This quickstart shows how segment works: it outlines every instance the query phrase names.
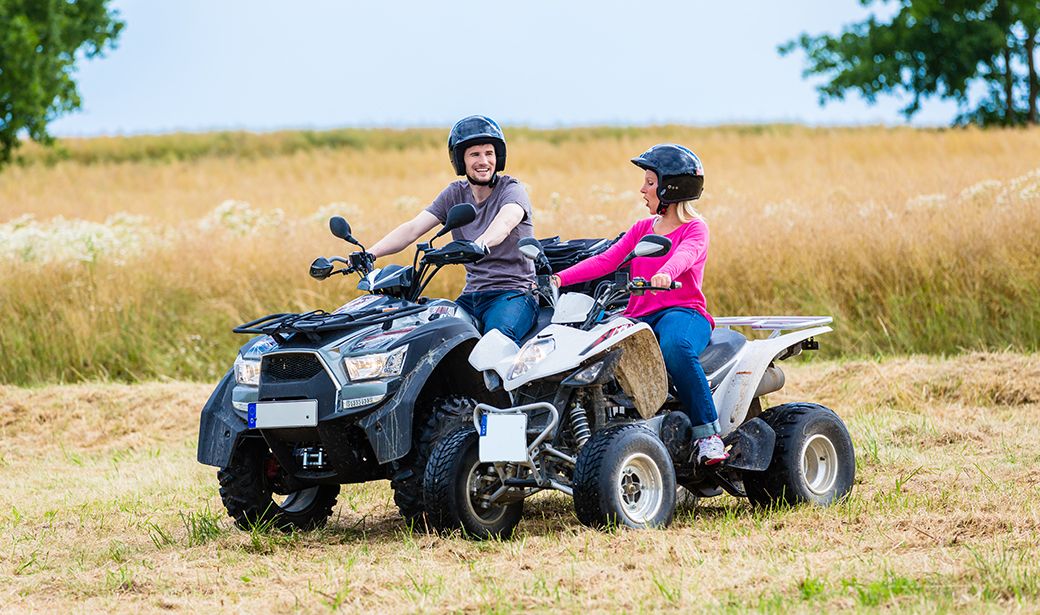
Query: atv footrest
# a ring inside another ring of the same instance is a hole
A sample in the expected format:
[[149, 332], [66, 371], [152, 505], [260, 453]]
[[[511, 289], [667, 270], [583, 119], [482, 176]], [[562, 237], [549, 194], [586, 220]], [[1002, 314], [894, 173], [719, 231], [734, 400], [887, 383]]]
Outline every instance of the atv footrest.
[[539, 488], [538, 482], [533, 479], [511, 478], [506, 478], [503, 483], [506, 487], [529, 488]]

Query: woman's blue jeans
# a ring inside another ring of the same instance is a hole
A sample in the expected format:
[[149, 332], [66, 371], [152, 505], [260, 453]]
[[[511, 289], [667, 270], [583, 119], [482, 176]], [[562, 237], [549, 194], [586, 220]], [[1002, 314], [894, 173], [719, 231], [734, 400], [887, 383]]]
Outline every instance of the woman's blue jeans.
[[718, 416], [707, 379], [698, 357], [704, 350], [711, 338], [711, 326], [705, 317], [695, 310], [687, 308], [669, 308], [637, 318], [651, 326], [659, 341], [667, 370], [677, 391], [681, 402], [693, 425], [693, 439], [698, 439], [721, 433]]
[[519, 345], [520, 339], [529, 332], [535, 323], [538, 311], [537, 303], [530, 294], [519, 290], [490, 290], [465, 293], [456, 299], [456, 303], [481, 322], [483, 326], [482, 335], [496, 328]]

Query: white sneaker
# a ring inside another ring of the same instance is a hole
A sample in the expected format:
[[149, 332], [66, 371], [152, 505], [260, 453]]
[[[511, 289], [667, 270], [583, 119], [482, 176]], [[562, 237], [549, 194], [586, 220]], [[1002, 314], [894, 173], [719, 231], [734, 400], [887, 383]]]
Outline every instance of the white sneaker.
[[717, 465], [729, 458], [729, 455], [720, 436], [718, 434], [696, 440], [698, 462], [704, 465], [709, 466]]

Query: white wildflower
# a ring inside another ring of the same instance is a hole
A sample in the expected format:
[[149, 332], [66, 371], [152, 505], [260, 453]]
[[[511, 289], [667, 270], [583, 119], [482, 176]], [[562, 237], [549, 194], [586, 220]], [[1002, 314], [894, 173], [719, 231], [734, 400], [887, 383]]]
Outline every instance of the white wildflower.
[[344, 202], [332, 202], [320, 208], [313, 214], [306, 219], [306, 222], [327, 222], [332, 216], [341, 216], [349, 221], [357, 218], [361, 212], [361, 207], [355, 204]]
[[1026, 187], [1033, 186], [1040, 183], [1040, 169], [1037, 169], [1026, 174], [1013, 179], [1008, 183], [1008, 187], [1012, 190], [1020, 190]]
[[858, 209], [858, 213], [860, 217], [865, 219], [874, 217], [877, 212], [877, 205], [872, 201], [867, 201], [866, 203], [862, 203]]
[[284, 219], [284, 212], [280, 209], [275, 209], [268, 212], [262, 212], [254, 208], [247, 202], [228, 199], [217, 206], [211, 213], [199, 220], [198, 226], [201, 230], [210, 232], [217, 231], [225, 231], [240, 235], [247, 235], [261, 229], [279, 227]]
[[403, 196], [396, 199], [393, 204], [397, 209], [408, 212], [417, 211], [423, 208], [425, 204], [422, 200], [414, 196]]
[[905, 204], [905, 209], [909, 211], [926, 210], [941, 208], [947, 203], [947, 197], [945, 194], [927, 194], [917, 196], [907, 200]]
[[1009, 181], [1006, 188], [997, 196], [996, 203], [1001, 206], [1008, 206], [1013, 199], [1022, 200], [1032, 200], [1040, 196], [1040, 168], [1031, 172], [1013, 179]]
[[776, 216], [787, 218], [801, 217], [802, 213], [801, 209], [798, 204], [790, 200], [786, 199], [784, 201], [767, 203], [763, 208], [762, 215], [768, 218]]
[[125, 214], [116, 214], [102, 223], [80, 220], [68, 220], [59, 216], [45, 222], [36, 221], [31, 215], [24, 215], [0, 226], [0, 260], [12, 260], [43, 263], [76, 261], [91, 262], [107, 260], [121, 264], [144, 250], [163, 242], [163, 238], [150, 227], [144, 217]]
[[961, 191], [958, 198], [962, 201], [971, 201], [980, 198], [984, 198], [991, 195], [1002, 188], [1003, 184], [999, 180], [988, 179], [979, 182]]
[[1025, 187], [1020, 191], [1018, 196], [1020, 200], [1033, 200], [1040, 199], [1040, 182], [1035, 183]]

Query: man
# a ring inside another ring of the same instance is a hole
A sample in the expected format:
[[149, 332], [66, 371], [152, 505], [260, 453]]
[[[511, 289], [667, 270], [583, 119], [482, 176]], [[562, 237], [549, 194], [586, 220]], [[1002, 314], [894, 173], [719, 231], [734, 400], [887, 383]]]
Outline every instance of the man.
[[533, 236], [532, 209], [526, 190], [514, 177], [498, 174], [505, 169], [506, 145], [503, 133], [497, 123], [485, 116], [473, 115], [458, 121], [451, 130], [448, 141], [449, 156], [456, 174], [467, 178], [450, 183], [428, 207], [414, 218], [396, 228], [369, 249], [373, 258], [394, 254], [412, 245], [421, 237], [446, 220], [447, 213], [452, 206], [462, 203], [473, 203], [477, 213], [474, 222], [452, 231], [454, 240], [470, 240], [485, 248], [486, 257], [477, 262], [466, 265], [466, 285], [457, 303], [481, 323], [483, 334], [495, 328], [517, 343], [533, 327], [537, 314], [537, 304], [527, 292], [533, 285], [535, 278], [533, 263], [521, 254], [517, 246], [521, 239]]

